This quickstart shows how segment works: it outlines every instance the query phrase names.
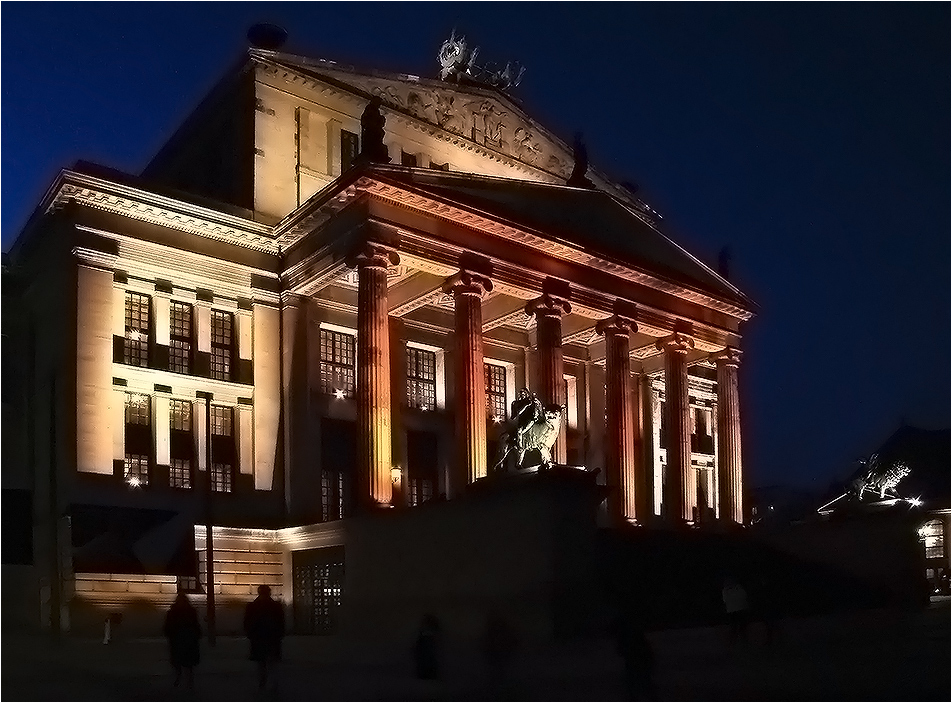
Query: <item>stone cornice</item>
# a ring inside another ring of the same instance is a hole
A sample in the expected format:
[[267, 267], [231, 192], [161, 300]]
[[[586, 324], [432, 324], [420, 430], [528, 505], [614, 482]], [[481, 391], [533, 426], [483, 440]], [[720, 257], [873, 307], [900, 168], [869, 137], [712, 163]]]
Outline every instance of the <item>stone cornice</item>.
[[395, 204], [426, 213], [464, 227], [485, 232], [513, 241], [563, 260], [589, 267], [715, 310], [742, 320], [748, 320], [753, 314], [737, 306], [676, 283], [662, 279], [640, 270], [604, 259], [581, 248], [546, 238], [544, 234], [531, 232], [423, 194], [376, 179], [364, 176], [358, 179], [355, 185], [356, 189]]
[[60, 175], [44, 208], [46, 212], [60, 208], [73, 201], [80, 205], [201, 236], [271, 254], [277, 254], [277, 248], [269, 226], [205, 207], [191, 204], [144, 190], [65, 169]]

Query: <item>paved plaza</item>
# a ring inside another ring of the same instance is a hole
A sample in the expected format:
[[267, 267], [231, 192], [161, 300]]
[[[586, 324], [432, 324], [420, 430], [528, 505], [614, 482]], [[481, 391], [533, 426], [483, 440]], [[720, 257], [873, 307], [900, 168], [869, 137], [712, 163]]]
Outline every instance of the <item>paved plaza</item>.
[[[196, 690], [190, 693], [173, 689], [164, 640], [157, 638], [119, 639], [108, 647], [92, 639], [66, 637], [58, 647], [41, 638], [4, 634], [2, 652], [2, 699], [7, 700], [548, 700], [624, 700], [621, 663], [611, 642], [603, 640], [537, 649], [521, 648], [510, 681], [492, 682], [474, 643], [444, 642], [444, 677], [435, 683], [413, 679], [410, 647], [356, 646], [330, 638], [288, 637], [277, 693], [258, 693], [252, 663], [247, 660], [247, 642], [238, 637], [220, 637], [214, 649], [203, 643], [202, 662], [196, 671]], [[950, 607], [947, 599], [920, 611], [878, 610], [780, 621], [778, 639], [764, 644], [760, 627], [754, 626], [750, 643], [729, 646], [724, 628], [707, 628], [658, 631], [648, 635], [655, 653], [658, 696], [663, 700], [950, 700]]]

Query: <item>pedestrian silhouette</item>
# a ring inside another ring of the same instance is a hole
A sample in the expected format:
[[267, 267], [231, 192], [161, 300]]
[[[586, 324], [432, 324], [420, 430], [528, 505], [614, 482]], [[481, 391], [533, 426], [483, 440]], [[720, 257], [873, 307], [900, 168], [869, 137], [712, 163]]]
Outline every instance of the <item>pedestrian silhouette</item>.
[[492, 699], [513, 699], [511, 673], [512, 661], [519, 643], [517, 634], [507, 620], [496, 612], [491, 612], [487, 617], [482, 639], [482, 648], [484, 659], [487, 665], [490, 687], [492, 691]]
[[722, 589], [722, 598], [727, 616], [729, 632], [729, 640], [733, 643], [739, 639], [743, 642], [747, 642], [747, 629], [750, 615], [747, 592], [740, 583], [730, 576], [726, 576]]
[[175, 677], [173, 686], [177, 687], [181, 681], [183, 669], [185, 673], [186, 687], [190, 689], [194, 688], [194, 676], [193, 669], [199, 662], [201, 629], [197, 612], [184, 592], [180, 591], [165, 617], [163, 632], [168, 641], [170, 661], [175, 672]]
[[264, 690], [270, 679], [273, 689], [277, 688], [276, 666], [281, 657], [281, 644], [285, 633], [284, 614], [282, 605], [271, 598], [271, 588], [262, 584], [258, 589], [258, 597], [247, 606], [244, 617], [244, 631], [249, 640], [250, 648], [250, 660], [257, 662], [259, 689]]
[[439, 678], [439, 649], [440, 627], [438, 619], [433, 614], [427, 614], [423, 617], [414, 646], [414, 657], [416, 674], [417, 678], [434, 680]]
[[641, 622], [630, 613], [619, 615], [614, 624], [614, 634], [617, 651], [623, 661], [626, 693], [629, 700], [657, 700], [654, 684], [654, 655]]

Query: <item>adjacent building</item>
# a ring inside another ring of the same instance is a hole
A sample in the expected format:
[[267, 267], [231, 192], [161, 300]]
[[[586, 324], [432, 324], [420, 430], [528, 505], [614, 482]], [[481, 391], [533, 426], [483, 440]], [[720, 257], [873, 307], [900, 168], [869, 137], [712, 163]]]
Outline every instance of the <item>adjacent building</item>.
[[298, 630], [323, 631], [329, 622], [319, 614], [341, 597], [342, 527], [351, 515], [380, 508], [407, 509], [459, 496], [493, 464], [501, 428], [519, 388], [567, 409], [554, 454], [559, 463], [596, 469], [607, 490], [603, 524], [697, 526], [744, 523], [739, 377], [743, 328], [754, 306], [737, 288], [665, 235], [660, 215], [627, 189], [588, 167], [580, 144], [572, 148], [539, 123], [501, 87], [460, 74], [444, 80], [361, 71], [272, 49], [250, 48], [137, 177], [82, 162], [58, 174], [6, 258], [3, 275], [3, 483], [5, 502], [32, 516], [32, 530], [20, 530], [26, 563], [4, 566], [4, 597], [27, 599], [22, 618], [61, 628], [139, 603], [163, 606], [182, 587], [202, 593], [207, 555], [203, 524], [214, 524], [214, 584], [222, 608], [251, 600], [256, 585], [267, 582], [295, 612]]

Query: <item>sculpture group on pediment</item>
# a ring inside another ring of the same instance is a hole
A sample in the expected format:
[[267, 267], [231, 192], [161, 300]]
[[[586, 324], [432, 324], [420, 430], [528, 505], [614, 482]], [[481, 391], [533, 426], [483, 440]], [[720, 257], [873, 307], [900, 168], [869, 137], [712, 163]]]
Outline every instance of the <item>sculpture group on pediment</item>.
[[516, 458], [513, 464], [515, 469], [523, 468], [527, 453], [537, 451], [543, 468], [552, 465], [552, 449], [559, 434], [565, 411], [564, 406], [558, 405], [545, 406], [536, 394], [525, 388], [520, 391], [519, 396], [511, 405], [509, 418], [499, 440], [499, 451], [492, 471], [504, 471], [511, 456]]

